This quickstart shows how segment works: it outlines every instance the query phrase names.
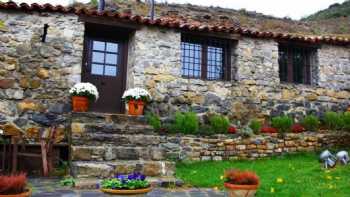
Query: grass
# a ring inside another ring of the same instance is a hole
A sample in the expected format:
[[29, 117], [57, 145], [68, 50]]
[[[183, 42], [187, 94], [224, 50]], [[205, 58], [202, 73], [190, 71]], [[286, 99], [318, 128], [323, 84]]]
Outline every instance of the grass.
[[177, 177], [183, 180], [187, 184], [194, 187], [215, 188], [223, 189], [223, 181], [221, 177], [226, 169], [235, 168], [255, 171], [261, 179], [261, 185], [257, 194], [258, 197], [267, 196], [290, 197], [345, 197], [350, 196], [350, 166], [342, 166], [338, 165], [335, 169], [328, 170], [322, 169], [322, 164], [318, 162], [318, 155], [311, 153], [301, 153], [303, 154], [289, 155], [254, 161], [224, 161], [216, 162], [212, 161], [189, 163], [178, 163], [176, 173]]

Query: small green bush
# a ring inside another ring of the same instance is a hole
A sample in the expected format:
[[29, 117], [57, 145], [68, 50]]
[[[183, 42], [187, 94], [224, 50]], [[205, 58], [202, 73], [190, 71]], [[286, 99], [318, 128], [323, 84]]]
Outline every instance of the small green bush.
[[228, 129], [230, 125], [230, 123], [227, 117], [219, 115], [214, 115], [210, 117], [209, 118], [209, 123], [213, 131], [217, 133], [227, 133]]
[[324, 115], [324, 116], [323, 120], [326, 127], [331, 130], [341, 130], [343, 127], [343, 122], [341, 114], [334, 112], [326, 112]]
[[196, 114], [192, 112], [180, 113], [182, 112], [176, 112], [175, 117], [173, 124], [172, 126], [171, 124], [171, 130], [175, 130], [176, 132], [180, 132], [186, 134], [195, 134], [198, 132], [199, 126], [199, 122]]
[[317, 119], [319, 118], [313, 115], [308, 115], [301, 121], [303, 122], [301, 122], [304, 127], [307, 131], [317, 131], [319, 127], [320, 123], [319, 119]]
[[258, 135], [256, 134], [260, 134], [260, 131], [262, 126], [261, 122], [256, 119], [254, 119], [250, 122], [249, 127], [253, 130], [254, 134]]
[[279, 116], [277, 117], [273, 117], [271, 123], [272, 127], [277, 128], [279, 133], [285, 133], [290, 132], [291, 128], [293, 124], [293, 119], [287, 116]]
[[161, 121], [159, 116], [153, 113], [147, 113], [146, 116], [147, 123], [152, 126], [156, 131], [157, 129], [157, 131], [161, 129], [162, 126]]
[[344, 130], [349, 131], [350, 131], [350, 112], [345, 112], [342, 116], [343, 123], [344, 129]]

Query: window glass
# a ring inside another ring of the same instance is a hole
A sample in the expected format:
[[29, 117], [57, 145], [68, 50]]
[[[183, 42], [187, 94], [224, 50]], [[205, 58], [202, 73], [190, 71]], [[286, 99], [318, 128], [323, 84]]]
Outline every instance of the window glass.
[[103, 75], [103, 67], [105, 66], [98, 64], [92, 64], [91, 69], [91, 74], [98, 75]]
[[97, 41], [93, 41], [93, 50], [95, 50], [104, 51], [105, 49], [105, 42]]
[[99, 63], [104, 63], [104, 53], [98, 52], [93, 52], [92, 57], [92, 62]]
[[106, 54], [106, 64], [111, 64], [116, 65], [117, 63], [117, 55], [115, 54]]
[[117, 67], [115, 66], [105, 66], [105, 75], [108, 76], [117, 76]]
[[118, 44], [114, 43], [107, 43], [106, 51], [108, 52], [112, 52], [117, 53], [118, 51]]

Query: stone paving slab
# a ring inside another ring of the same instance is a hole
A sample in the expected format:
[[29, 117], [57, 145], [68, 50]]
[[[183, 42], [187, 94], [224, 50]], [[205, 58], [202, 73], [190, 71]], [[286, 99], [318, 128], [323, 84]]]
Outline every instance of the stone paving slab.
[[[105, 194], [97, 190], [76, 190], [69, 188], [60, 186], [59, 179], [30, 179], [29, 182], [30, 185], [33, 189], [33, 193], [32, 197], [110, 197], [108, 196], [121, 197], [118, 195], [111, 195]], [[143, 196], [150, 197], [223, 197], [227, 196], [223, 192], [211, 189], [200, 189], [196, 188], [182, 189], [183, 188], [177, 189], [171, 189], [155, 188], [154, 190], [146, 195], [128, 195], [128, 197], [139, 197]]]

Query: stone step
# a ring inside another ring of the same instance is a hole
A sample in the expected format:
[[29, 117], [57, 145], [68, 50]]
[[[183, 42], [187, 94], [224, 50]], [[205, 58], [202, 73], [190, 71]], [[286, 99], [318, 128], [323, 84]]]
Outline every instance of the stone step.
[[137, 146], [128, 146], [130, 147], [122, 146], [106, 146], [108, 145], [100, 146], [77, 146], [73, 145], [72, 148], [72, 161], [101, 161], [124, 160], [151, 160], [155, 161], [166, 160], [168, 151], [164, 147], [152, 146], [143, 147]]
[[154, 131], [152, 127], [148, 125], [144, 124], [140, 124], [132, 123], [134, 124], [121, 123], [117, 124], [113, 123], [94, 123], [84, 122], [86, 123], [80, 122], [72, 122], [72, 127], [74, 127], [79, 126], [81, 131], [82, 129], [84, 133], [89, 133], [110, 134], [139, 134], [143, 133], [148, 134], [154, 134]]
[[166, 177], [173, 176], [175, 172], [175, 162], [163, 161], [154, 161], [132, 160], [127, 161], [105, 161], [101, 162], [87, 161], [76, 161], [72, 162], [72, 173], [74, 177], [79, 178], [105, 178], [112, 177], [116, 174], [128, 174], [134, 172], [140, 172], [147, 176], [152, 177]]
[[150, 135], [138, 134], [110, 134], [102, 133], [96, 132], [98, 133], [81, 133], [80, 135], [74, 136], [73, 135], [72, 141], [74, 145], [92, 145], [97, 146], [101, 145], [134, 146], [149, 146], [158, 145], [161, 143], [165, 143], [170, 140], [175, 142], [179, 142], [179, 137], [175, 136], [168, 136], [154, 135], [148, 134]]
[[80, 112], [76, 112], [72, 113], [72, 122], [91, 123], [106, 123], [121, 124], [125, 124], [127, 123], [131, 125], [132, 124], [147, 124], [147, 122], [145, 116], [133, 116], [122, 114], [110, 114], [106, 113], [88, 112], [78, 113]]

